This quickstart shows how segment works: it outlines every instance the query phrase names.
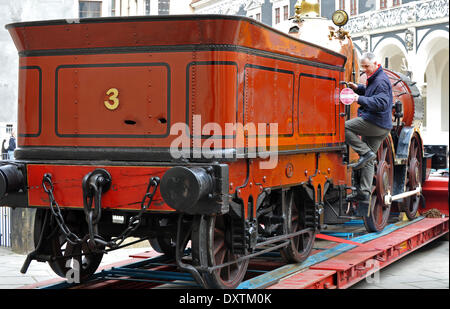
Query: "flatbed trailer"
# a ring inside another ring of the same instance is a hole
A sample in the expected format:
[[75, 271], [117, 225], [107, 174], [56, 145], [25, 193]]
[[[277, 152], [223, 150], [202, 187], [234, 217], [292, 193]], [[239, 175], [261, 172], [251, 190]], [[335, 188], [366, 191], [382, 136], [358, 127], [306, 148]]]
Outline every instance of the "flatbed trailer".
[[[318, 234], [313, 253], [303, 262], [298, 264], [284, 264], [278, 253], [271, 253], [254, 259], [250, 262], [247, 276], [237, 289], [345, 289], [353, 285], [412, 252], [449, 232], [448, 217], [436, 218], [426, 218], [421, 216], [411, 221], [401, 221], [388, 225], [381, 233], [368, 233], [348, 239], [333, 237], [331, 233]], [[140, 254], [131, 255], [130, 260], [107, 267], [94, 275], [90, 281], [79, 284], [70, 283], [63, 279], [42, 282], [22, 288], [54, 289], [138, 289], [171, 288], [196, 289], [198, 285], [190, 274], [178, 271], [174, 260], [164, 255], [150, 256], [155, 253], [144, 252]], [[355, 231], [356, 224], [350, 229]], [[349, 227], [342, 226], [344, 230]]]

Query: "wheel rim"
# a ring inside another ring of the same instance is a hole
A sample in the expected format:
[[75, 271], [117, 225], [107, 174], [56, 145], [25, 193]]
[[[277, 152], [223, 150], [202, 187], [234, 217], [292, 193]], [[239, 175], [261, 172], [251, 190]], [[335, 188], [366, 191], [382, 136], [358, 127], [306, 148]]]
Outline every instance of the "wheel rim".
[[[64, 235], [59, 234], [52, 238], [52, 252], [54, 257], [56, 257], [55, 261], [50, 261], [49, 264], [55, 273], [62, 277], [68, 277], [72, 270], [80, 269], [79, 277], [80, 281], [84, 281], [94, 274], [102, 260], [103, 253], [93, 253], [86, 242], [79, 244], [72, 244], [67, 241]], [[76, 254], [78, 256], [71, 257]]]
[[376, 165], [376, 169], [374, 175], [374, 186], [372, 187], [372, 191], [370, 203], [370, 213], [364, 217], [364, 221], [366, 228], [369, 232], [378, 232], [384, 229], [388, 220], [390, 212], [390, 205], [386, 205], [384, 202], [385, 195], [389, 193], [392, 194], [394, 170], [393, 154], [389, 138], [386, 138], [378, 150], [377, 155], [378, 164]]
[[[414, 135], [411, 141], [410, 146], [408, 159], [407, 166], [407, 174], [405, 184], [405, 191], [411, 191], [416, 189], [422, 182], [422, 173], [421, 156], [422, 152], [420, 144], [417, 135]], [[409, 220], [414, 219], [418, 210], [420, 202], [420, 196], [415, 195], [405, 198], [402, 207], [402, 209]]]
[[[194, 224], [198, 226], [193, 226], [192, 238], [193, 260], [196, 265], [204, 268], [217, 266], [229, 262], [236, 261], [242, 255], [234, 254], [231, 249], [231, 238], [230, 221], [227, 215], [221, 216], [198, 216]], [[237, 287], [244, 277], [246, 273], [248, 264], [248, 259], [216, 269], [211, 272], [207, 271], [202, 273], [203, 280], [206, 288], [231, 289]]]
[[[45, 228], [41, 246], [41, 252], [52, 256], [55, 258], [47, 263], [57, 275], [69, 279], [69, 274], [73, 273], [74, 277], [70, 277], [74, 280], [78, 279], [77, 275], [70, 270], [80, 269], [79, 277], [80, 281], [84, 281], [94, 274], [102, 260], [103, 253], [92, 253], [86, 241], [81, 244], [73, 245], [67, 242], [66, 237], [62, 234], [55, 221], [51, 219], [50, 210], [38, 209], [35, 216], [35, 221], [34, 238], [35, 246], [37, 246], [45, 219], [47, 221], [46, 228]], [[69, 257], [72, 255], [80, 255], [75, 257]], [[82, 256], [81, 254], [86, 254]]]
[[[176, 230], [172, 230], [174, 231], [169, 234], [164, 234], [158, 235], [149, 239], [150, 244], [155, 251], [162, 253], [170, 257], [175, 257], [176, 251]], [[162, 228], [166, 228], [172, 226], [176, 226], [176, 222], [171, 218], [163, 218], [157, 221], [158, 227]], [[184, 250], [189, 239], [186, 239], [183, 248]]]
[[[237, 260], [241, 256], [236, 254], [232, 253], [230, 244], [231, 236], [225, 216], [220, 216], [216, 217], [214, 216], [209, 218], [208, 249], [208, 258], [210, 266], [214, 266]], [[246, 260], [241, 262], [232, 264], [221, 268], [214, 271], [209, 279], [210, 283], [213, 282], [216, 287], [222, 287], [231, 288], [237, 286], [243, 278], [247, 270], [248, 260]]]
[[[315, 237], [313, 232], [301, 234], [290, 239], [288, 247], [282, 248], [280, 252], [282, 256], [287, 262], [292, 263], [299, 263], [305, 260], [309, 255], [312, 249]], [[315, 214], [306, 214], [306, 210], [304, 209], [299, 210], [292, 193], [290, 193], [288, 197], [288, 205], [287, 209], [286, 220], [288, 223], [286, 230], [287, 233], [293, 233], [305, 229], [306, 225], [305, 219], [307, 215], [312, 216]], [[314, 209], [311, 211], [315, 211]]]

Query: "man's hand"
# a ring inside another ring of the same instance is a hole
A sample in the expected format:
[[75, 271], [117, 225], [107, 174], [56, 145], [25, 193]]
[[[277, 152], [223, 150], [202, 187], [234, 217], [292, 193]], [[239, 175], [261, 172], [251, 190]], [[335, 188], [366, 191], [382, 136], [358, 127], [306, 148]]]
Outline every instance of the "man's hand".
[[354, 102], [358, 103], [359, 94], [358, 96], [358, 94], [354, 94]]
[[348, 82], [348, 87], [349, 87], [354, 91], [356, 91], [358, 87], [358, 85], [352, 82]]

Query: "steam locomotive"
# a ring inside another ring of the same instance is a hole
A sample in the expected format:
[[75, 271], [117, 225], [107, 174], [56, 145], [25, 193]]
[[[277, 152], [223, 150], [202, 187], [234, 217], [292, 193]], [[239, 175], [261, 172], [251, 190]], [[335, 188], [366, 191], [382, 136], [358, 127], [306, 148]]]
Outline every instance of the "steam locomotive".
[[74, 260], [79, 262], [82, 281], [88, 279], [97, 269], [106, 250], [121, 248], [129, 236], [148, 241], [156, 250], [174, 258], [179, 269], [190, 273], [205, 288], [236, 288], [244, 278], [250, 258], [272, 251], [279, 251], [286, 263], [301, 262], [309, 256], [316, 235], [323, 224], [362, 216], [369, 231], [382, 231], [393, 208], [413, 219], [421, 201], [421, 187], [426, 175], [426, 163], [419, 129], [423, 111], [420, 93], [407, 76], [386, 70], [393, 86], [394, 102], [393, 117], [395, 126], [378, 151], [371, 203], [365, 209], [351, 199], [359, 175], [346, 166], [358, 157], [345, 143], [344, 121], [356, 115], [356, 104], [346, 106], [339, 102], [339, 94], [347, 82], [361, 82], [357, 53], [350, 37], [342, 28], [346, 12], [334, 14], [334, 24], [299, 6], [288, 35], [249, 18], [223, 15], [204, 15], [94, 18], [82, 19], [78, 22], [63, 20], [15, 23], [6, 26], [19, 52], [18, 143], [14, 161], [2, 161], [0, 169], [1, 205], [36, 208], [34, 238], [35, 250], [29, 254], [21, 271], [25, 273], [32, 260], [47, 262], [57, 275], [65, 277]]

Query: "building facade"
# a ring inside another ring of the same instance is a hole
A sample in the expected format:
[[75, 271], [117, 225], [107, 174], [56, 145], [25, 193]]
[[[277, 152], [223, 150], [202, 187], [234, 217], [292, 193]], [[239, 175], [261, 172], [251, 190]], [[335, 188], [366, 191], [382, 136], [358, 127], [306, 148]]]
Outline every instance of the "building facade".
[[401, 1], [389, 0], [391, 1], [376, 1], [376, 4], [387, 2], [386, 7], [359, 13], [359, 6], [356, 6], [357, 14], [353, 15], [346, 27], [352, 35], [359, 53], [370, 51], [375, 53], [382, 64], [387, 66], [391, 69], [409, 75], [417, 84], [422, 93], [425, 104], [425, 118], [422, 130], [423, 138], [426, 144], [439, 145], [448, 145], [449, 135], [449, 92], [448, 88], [449, 80], [449, 0]]
[[[449, 94], [448, 90], [449, 62], [449, 0], [320, 0], [321, 16], [329, 18], [336, 9], [344, 9], [350, 17], [349, 23], [343, 28], [349, 31], [354, 41], [359, 54], [368, 51], [375, 53], [380, 63], [388, 68], [410, 76], [417, 84], [422, 93], [425, 103], [425, 119], [422, 129], [422, 133], [425, 144], [436, 145], [449, 145]], [[253, 18], [281, 31], [287, 32], [291, 25], [289, 18], [294, 15], [295, 0], [193, 0], [191, 5], [195, 14], [224, 14], [245, 16]]]
[[182, 14], [189, 14], [193, 12], [190, 5], [191, 0], [79, 0], [79, 12], [79, 18], [90, 17], [123, 16], [155, 15]]

